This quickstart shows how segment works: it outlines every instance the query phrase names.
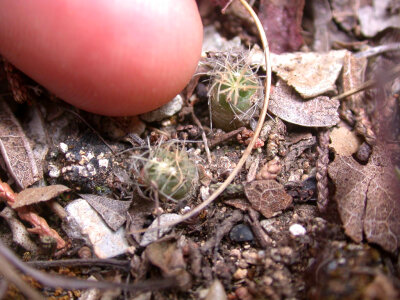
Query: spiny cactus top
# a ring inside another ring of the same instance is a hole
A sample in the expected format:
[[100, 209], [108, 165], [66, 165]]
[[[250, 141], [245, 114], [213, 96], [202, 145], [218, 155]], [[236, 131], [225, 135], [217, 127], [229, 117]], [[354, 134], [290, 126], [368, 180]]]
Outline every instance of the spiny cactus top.
[[257, 75], [245, 61], [243, 57], [236, 58], [224, 57], [222, 62], [216, 61], [217, 66], [211, 74], [211, 85], [209, 93], [210, 101], [210, 107], [212, 116], [213, 126], [226, 130], [231, 130], [242, 126], [246, 126], [257, 111], [258, 105], [262, 98], [262, 88], [260, 80]]

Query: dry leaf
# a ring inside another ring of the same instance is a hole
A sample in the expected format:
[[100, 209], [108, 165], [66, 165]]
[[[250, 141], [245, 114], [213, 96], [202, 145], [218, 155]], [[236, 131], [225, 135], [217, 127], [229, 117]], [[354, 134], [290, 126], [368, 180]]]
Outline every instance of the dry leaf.
[[244, 187], [246, 196], [252, 205], [254, 209], [260, 212], [267, 218], [273, 217], [278, 213], [287, 208], [292, 204], [292, 197], [288, 194], [286, 192], [284, 188], [281, 184], [274, 180], [258, 180], [248, 183], [246, 183]]
[[154, 243], [148, 246], [145, 251], [146, 258], [154, 265], [161, 269], [164, 277], [174, 277], [178, 286], [182, 289], [186, 289], [190, 287], [192, 282], [190, 274], [186, 270], [186, 263], [183, 256], [182, 249], [177, 247], [177, 242], [169, 240], [170, 241], [165, 241]]
[[335, 83], [339, 75], [343, 65], [344, 56], [345, 56], [348, 50], [334, 50], [327, 53], [316, 53], [312, 52], [306, 53], [290, 53], [278, 55], [271, 55], [272, 71], [276, 72], [279, 77], [285, 81], [288, 85], [293, 87], [303, 98], [312, 98], [323, 94], [336, 92], [336, 87]]
[[338, 205], [338, 209], [347, 235], [357, 242], [361, 242], [363, 237], [363, 231], [366, 238], [369, 242], [378, 244], [388, 251], [394, 252], [400, 246], [400, 203], [399, 199], [400, 191], [400, 186], [395, 175], [394, 167], [390, 161], [389, 156], [382, 146], [376, 146], [368, 164], [366, 165], [361, 165], [351, 157], [337, 155], [335, 159], [329, 166], [328, 170], [329, 174], [336, 186], [336, 190], [335, 199]]
[[271, 52], [278, 53], [297, 51], [303, 43], [301, 23], [302, 22], [303, 10], [305, 2], [304, 0], [287, 1], [281, 1], [261, 0], [260, 3], [259, 13], [258, 15], [267, 35]]
[[71, 191], [69, 190], [71, 189], [63, 185], [50, 185], [52, 186], [38, 187], [28, 188], [22, 191], [16, 195], [16, 201], [12, 204], [12, 208], [14, 209], [39, 202], [48, 201], [56, 197], [65, 192]]
[[304, 100], [290, 87], [282, 81], [278, 81], [271, 94], [269, 109], [273, 114], [286, 121], [298, 125], [310, 127], [327, 127], [335, 125], [339, 122], [339, 116], [337, 111], [340, 104], [338, 100], [332, 100], [325, 96], [321, 96], [310, 100]]
[[131, 201], [122, 201], [90, 194], [80, 194], [80, 196], [88, 202], [101, 216], [106, 223], [111, 228], [115, 231], [119, 229], [126, 221], [126, 214], [131, 204]]
[[0, 97], [0, 153], [9, 173], [13, 178], [21, 189], [25, 188], [40, 179], [43, 175], [37, 165], [30, 145], [19, 123], [6, 103]]

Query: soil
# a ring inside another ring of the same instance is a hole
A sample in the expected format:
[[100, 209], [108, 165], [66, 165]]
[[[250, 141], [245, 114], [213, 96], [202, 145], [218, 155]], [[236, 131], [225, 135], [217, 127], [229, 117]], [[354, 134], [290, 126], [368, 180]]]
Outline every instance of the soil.
[[[44, 181], [47, 185], [64, 184], [73, 190], [55, 199], [63, 207], [83, 193], [132, 202], [128, 215], [129, 221], [124, 226], [130, 248], [129, 252], [114, 258], [128, 263], [129, 269], [118, 269], [104, 265], [91, 266], [67, 265], [60, 267], [42, 268], [45, 272], [85, 278], [92, 276], [98, 280], [112, 280], [116, 282], [145, 282], [150, 292], [114, 292], [109, 299], [369, 299], [396, 299], [400, 292], [400, 268], [398, 251], [389, 252], [363, 239], [360, 243], [354, 242], [345, 232], [335, 198], [336, 185], [330, 179], [326, 187], [328, 200], [323, 209], [318, 205], [317, 176], [321, 129], [297, 126], [270, 115], [267, 119], [268, 130], [261, 135], [259, 147], [253, 151], [240, 173], [222, 195], [199, 214], [175, 227], [150, 245], [140, 246], [141, 233], [137, 231], [148, 227], [158, 216], [167, 213], [183, 213], [199, 204], [226, 179], [238, 162], [252, 134], [252, 130], [240, 128], [232, 134], [210, 127], [207, 93], [209, 76], [203, 76], [194, 80], [183, 93], [184, 107], [175, 115], [156, 122], [145, 122], [138, 118], [111, 118], [94, 115], [70, 107], [58, 100], [54, 101], [45, 90], [30, 103], [14, 104], [10, 96], [5, 97], [35, 149], [42, 144], [29, 130], [35, 115], [39, 115], [47, 141], [47, 153], [43, 161]], [[172, 141], [172, 149], [184, 150], [197, 166], [198, 178], [188, 196], [173, 202], [146, 185], [141, 158], [146, 158], [148, 153]], [[60, 252], [40, 241], [35, 235], [30, 236], [42, 249], [34, 255], [16, 244], [6, 221], [1, 219], [1, 238], [23, 261], [77, 259], [84, 261], [93, 256], [92, 246], [82, 239], [72, 239], [63, 229], [63, 222], [44, 203], [35, 205], [42, 217], [69, 243], [68, 249]], [[238, 35], [244, 45], [253, 45], [259, 40], [251, 22], [228, 11], [226, 16], [206, 1], [199, 1], [204, 24], [214, 26], [228, 40]], [[265, 217], [265, 211], [259, 211], [249, 195], [253, 180], [262, 182], [273, 181], [281, 192], [279, 199], [290, 198], [288, 205], [270, 208], [270, 216]], [[50, 289], [29, 277], [25, 277], [26, 281], [52, 299], [76, 299], [84, 294], [84, 290]], [[310, 50], [313, 44], [311, 26], [313, 19], [307, 13], [311, 4], [307, 2], [303, 25], [307, 30], [302, 50]], [[332, 21], [332, 25], [356, 45], [356, 41], [371, 42], [366, 38], [359, 38]], [[389, 97], [395, 97], [394, 120], [400, 120], [397, 90], [389, 90]], [[15, 286], [10, 286], [5, 297], [11, 299], [24, 299]], [[211, 147], [208, 156], [202, 138], [203, 130]], [[3, 75], [1, 89], [3, 93], [9, 91]], [[392, 130], [391, 137], [398, 141], [398, 127]], [[168, 288], [162, 288], [155, 282], [159, 279], [163, 279]], [[215, 281], [221, 282], [224, 292], [215, 288]], [[32, 87], [37, 85], [25, 78], [25, 86]], [[8, 173], [1, 172], [2, 181], [7, 181]], [[108, 296], [103, 291], [97, 294], [97, 299]], [[331, 148], [327, 159], [333, 160], [334, 152]], [[260, 9], [260, 1], [255, 1], [255, 7]]]

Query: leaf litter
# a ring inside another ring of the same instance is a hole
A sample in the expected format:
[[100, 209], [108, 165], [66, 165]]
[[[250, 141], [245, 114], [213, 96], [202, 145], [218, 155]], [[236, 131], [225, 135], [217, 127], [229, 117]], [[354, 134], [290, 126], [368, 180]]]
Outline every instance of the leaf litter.
[[364, 234], [366, 238], [369, 242], [378, 244], [388, 251], [394, 252], [400, 245], [400, 207], [398, 203], [400, 190], [400, 186], [394, 173], [393, 165], [383, 147], [376, 146], [374, 151], [367, 165], [361, 165], [352, 157], [337, 155], [335, 159], [329, 166], [328, 171], [330, 176], [334, 182], [336, 187], [335, 200], [337, 201], [339, 211], [346, 233], [356, 242], [361, 242]]
[[[211, 74], [202, 74], [181, 95], [182, 113], [176, 114], [179, 108], [153, 122], [145, 121], [133, 140], [128, 131], [116, 134], [115, 126], [107, 126], [107, 119], [118, 123], [117, 119], [96, 117], [82, 112], [81, 117], [103, 134], [114, 139], [109, 144], [117, 155], [109, 155], [83, 129], [86, 125], [72, 121], [61, 114], [53, 120], [43, 104], [38, 103], [54, 145], [68, 145], [68, 151], [49, 145], [50, 150], [44, 163], [51, 172], [44, 176], [52, 184], [66, 184], [87, 200], [72, 200], [75, 194], [71, 193], [52, 201], [66, 206], [69, 218], [61, 218], [69, 243], [58, 256], [75, 255], [80, 246], [94, 248], [94, 255], [105, 258], [114, 256], [131, 263], [130, 274], [134, 280], [159, 277], [176, 281], [169, 291], [145, 293], [137, 296], [160, 298], [197, 298], [211, 290], [216, 277], [222, 288], [218, 295], [232, 299], [295, 298], [304, 299], [311, 295], [334, 295], [329, 287], [334, 286], [336, 273], [344, 274], [339, 278], [349, 295], [372, 295], [379, 289], [392, 298], [395, 293], [394, 276], [386, 270], [398, 268], [397, 260], [387, 257], [385, 251], [395, 252], [399, 245], [398, 205], [390, 188], [399, 181], [395, 176], [399, 161], [387, 162], [385, 149], [375, 146], [374, 127], [388, 122], [388, 111], [398, 112], [398, 101], [395, 97], [396, 88], [391, 89], [391, 105], [386, 106], [384, 123], [371, 117], [375, 94], [359, 93], [340, 101], [334, 95], [356, 88], [364, 83], [376, 60], [356, 57], [352, 53], [366, 43], [357, 26], [359, 11], [352, 9], [353, 2], [345, 3], [334, 0], [307, 4], [307, 13], [303, 15], [303, 0], [285, 4], [265, 0], [249, 2], [257, 9], [271, 41], [275, 85], [269, 111], [273, 116], [265, 122], [253, 157], [234, 181], [215, 203], [177, 227], [169, 235], [162, 216], [173, 215], [175, 220], [209, 196], [209, 191], [219, 186], [237, 164], [245, 144], [250, 141], [252, 130], [241, 128], [225, 133], [208, 127], [207, 86], [203, 79], [208, 80]], [[199, 168], [199, 190], [175, 202], [165, 199], [157, 200], [135, 187], [142, 185], [141, 166], [132, 175], [133, 158], [172, 138], [185, 139], [185, 149]], [[223, 16], [205, 0], [198, 5], [209, 10], [202, 17], [210, 37], [218, 42], [210, 45], [224, 54], [253, 47], [257, 39], [254, 35], [254, 24], [242, 15], [238, 7], [228, 7]], [[19, 231], [15, 216], [10, 215], [9, 207], [2, 215], [14, 230], [13, 241], [24, 248], [35, 251], [26, 238], [36, 242], [34, 236]], [[122, 252], [105, 253], [119, 242], [102, 243], [101, 234], [121, 233]], [[34, 208], [46, 208], [35, 203], [51, 198], [34, 196], [32, 200], [23, 200], [26, 216]], [[332, 201], [327, 203], [325, 214], [318, 211], [315, 199], [323, 194]], [[235, 232], [244, 228], [254, 233], [250, 239], [228, 239]], [[258, 75], [263, 73], [256, 60], [255, 46], [250, 54], [251, 70]], [[316, 265], [318, 282], [308, 283], [310, 265]], [[208, 140], [210, 147], [209, 156], [205, 156], [200, 136], [203, 130], [203, 142]], [[319, 175], [328, 168], [331, 179], [330, 183]], [[91, 166], [89, 179], [80, 171], [86, 165]], [[9, 202], [11, 193], [5, 189], [0, 196]], [[224, 7], [231, 1], [212, 1]], [[87, 225], [89, 213], [97, 219]], [[396, 141], [396, 131], [392, 130], [391, 143]], [[357, 275], [368, 266], [368, 275]], [[293, 228], [301, 228], [301, 234], [293, 234]], [[88, 272], [99, 275], [98, 269], [92, 268]], [[361, 244], [352, 244], [345, 234]], [[27, 128], [28, 121], [16, 118]], [[286, 53], [299, 50], [300, 45], [305, 52]], [[127, 117], [119, 119], [131, 123], [131, 118]], [[9, 178], [13, 177], [13, 170], [8, 168]], [[389, 4], [388, 14], [395, 11]], [[336, 260], [335, 250], [342, 256]], [[83, 205], [70, 209], [78, 202]], [[341, 16], [339, 10], [349, 12]], [[76, 166], [71, 168], [72, 157]], [[121, 202], [113, 199], [130, 199]], [[115, 281], [121, 277], [113, 274]], [[331, 273], [332, 268], [341, 272]], [[24, 134], [32, 138], [28, 130]], [[354, 190], [363, 196], [358, 198]], [[382, 285], [383, 277], [388, 285]], [[176, 283], [184, 289], [176, 289]]]

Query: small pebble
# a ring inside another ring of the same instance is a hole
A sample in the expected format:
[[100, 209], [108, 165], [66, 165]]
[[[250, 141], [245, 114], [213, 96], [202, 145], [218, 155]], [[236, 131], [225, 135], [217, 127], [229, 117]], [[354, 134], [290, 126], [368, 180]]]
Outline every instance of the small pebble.
[[371, 146], [365, 142], [362, 144], [361, 144], [356, 153], [356, 156], [359, 161], [363, 163], [367, 163], [372, 151]]
[[62, 153], [63, 151], [64, 155], [68, 150], [68, 145], [64, 143], [61, 142], [59, 145], [59, 147]]
[[254, 236], [251, 230], [247, 225], [243, 224], [239, 224], [235, 226], [234, 226], [230, 232], [230, 238], [232, 241], [239, 242], [249, 242], [253, 241], [254, 237]]
[[238, 268], [233, 275], [233, 277], [235, 280], [239, 280], [243, 279], [247, 277], [247, 273], [248, 273], [247, 269], [244, 269]]
[[161, 121], [166, 118], [173, 116], [175, 114], [180, 111], [183, 105], [183, 99], [181, 95], [178, 95], [171, 100], [171, 101], [159, 108], [150, 112], [140, 115], [140, 118], [147, 122], [150, 122]]
[[290, 233], [294, 236], [299, 236], [304, 235], [306, 234], [306, 230], [302, 225], [298, 224], [292, 224], [289, 229]]

